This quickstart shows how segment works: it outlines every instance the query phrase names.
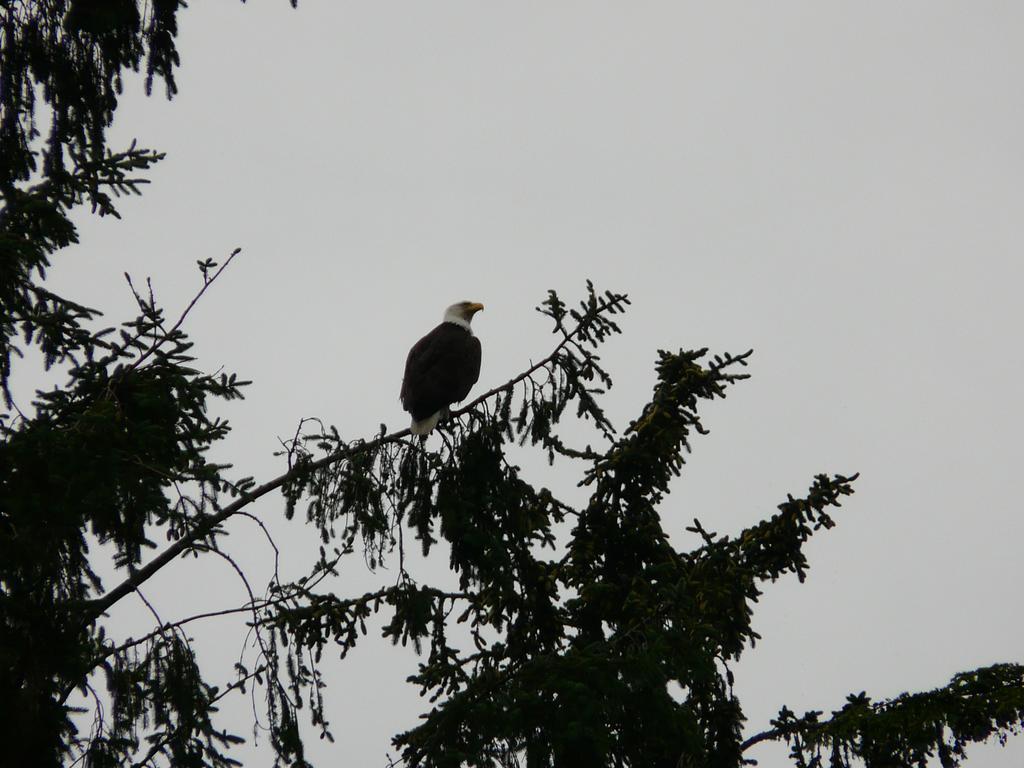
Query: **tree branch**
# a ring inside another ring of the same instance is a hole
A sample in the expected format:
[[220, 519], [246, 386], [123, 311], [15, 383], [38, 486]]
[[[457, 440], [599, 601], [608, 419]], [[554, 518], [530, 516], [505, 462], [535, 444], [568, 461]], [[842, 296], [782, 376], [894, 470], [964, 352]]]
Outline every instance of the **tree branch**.
[[[207, 536], [228, 519], [265, 495], [281, 487], [302, 474], [325, 468], [363, 452], [375, 450], [383, 446], [400, 440], [410, 435], [410, 428], [405, 429], [356, 444], [314, 461], [298, 465], [273, 479], [242, 494], [233, 502], [218, 512], [203, 519], [173, 544], [126, 579], [103, 595], [82, 605], [84, 626], [91, 624], [117, 602], [135, 590], [178, 556], [192, 548], [196, 542]], [[550, 354], [525, 371], [504, 384], [487, 391], [456, 411], [452, 412], [449, 418], [456, 418], [470, 411], [483, 402], [504, 391], [508, 391], [540, 369], [550, 364], [566, 346], [588, 326], [584, 317], [570, 333], [566, 334]], [[601, 301], [593, 314], [601, 314], [614, 305], [612, 301]]]
[[[178, 331], [191, 311], [206, 291], [227, 268], [235, 257], [241, 252], [241, 248], [235, 248], [224, 262], [211, 277], [204, 271], [204, 283], [201, 288], [193, 297], [171, 329], [164, 332], [162, 336], [154, 341], [150, 347], [132, 362], [126, 372], [130, 372], [135, 370], [177, 331]], [[130, 275], [126, 272], [125, 277], [142, 311], [146, 312], [147, 306], [134, 287]], [[155, 308], [151, 292], [150, 308]]]
[[740, 747], [740, 751], [743, 752], [761, 742], [775, 740], [785, 735], [785, 733], [782, 729], [777, 728], [761, 732], [745, 740]]
[[126, 579], [99, 598], [83, 603], [84, 614], [83, 621], [88, 626], [118, 601], [135, 590], [171, 561], [194, 546], [196, 542], [207, 536], [225, 521], [258, 499], [279, 488], [301, 473], [326, 467], [366, 450], [372, 450], [408, 435], [411, 431], [407, 429], [350, 447], [308, 464], [300, 465], [257, 487], [240, 495], [236, 500], [217, 513], [206, 517], [173, 544]]

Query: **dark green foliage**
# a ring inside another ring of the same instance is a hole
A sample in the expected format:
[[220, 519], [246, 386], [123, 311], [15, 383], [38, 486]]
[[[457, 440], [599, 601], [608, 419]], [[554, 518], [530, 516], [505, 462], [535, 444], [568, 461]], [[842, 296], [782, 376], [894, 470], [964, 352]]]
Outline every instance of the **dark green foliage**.
[[[424, 717], [393, 740], [407, 766], [624, 766], [736, 768], [749, 748], [764, 740], [788, 740], [796, 766], [922, 766], [930, 755], [956, 766], [970, 743], [1017, 732], [1024, 723], [1024, 673], [1019, 665], [999, 665], [959, 675], [945, 688], [876, 703], [859, 693], [829, 719], [783, 709], [771, 728], [742, 741], [744, 713], [734, 693], [732, 665], [758, 639], [750, 620], [764, 582], [808, 572], [803, 546], [814, 533], [835, 526], [832, 515], [856, 477], [818, 475], [804, 498], [788, 497], [769, 519], [733, 536], [717, 535], [693, 520], [694, 547], [680, 550], [660, 525], [669, 494], [703, 425], [698, 408], [744, 377], [749, 354], [709, 356], [706, 350], [657, 353], [654, 393], [621, 435], [601, 408], [601, 395], [613, 384], [598, 348], [617, 333], [628, 298], [588, 287], [575, 308], [551, 291], [538, 310], [552, 322], [556, 347], [545, 359], [454, 413], [430, 442], [411, 439], [408, 430], [352, 441], [317, 420], [305, 420], [285, 450], [287, 472], [260, 485], [206, 459], [209, 449], [229, 431], [213, 403], [238, 397], [245, 382], [196, 369], [182, 325], [190, 309], [227, 266], [200, 259], [197, 298], [171, 324], [148, 287], [135, 291], [139, 315], [115, 328], [102, 328], [97, 312], [42, 287], [53, 256], [78, 241], [69, 211], [87, 203], [97, 214], [117, 216], [114, 197], [140, 191], [141, 174], [163, 156], [134, 146], [114, 153], [105, 144], [125, 71], [144, 71], [147, 90], [159, 78], [173, 94], [178, 0], [50, 0], [0, 3], [0, 384], [8, 410], [0, 418], [0, 740], [5, 764], [230, 766], [236, 737], [217, 718], [218, 702], [235, 691], [257, 693], [277, 764], [304, 766], [309, 729], [331, 741], [320, 665], [325, 651], [345, 657], [377, 624], [384, 639], [415, 649], [421, 661], [410, 682], [424, 694]], [[219, 688], [203, 673], [185, 628], [202, 614], [166, 623], [141, 593], [148, 579], [182, 554], [221, 557], [236, 570], [251, 599], [221, 612], [246, 615], [256, 655], [214, 675], [232, 682]], [[275, 576], [259, 598], [242, 570], [216, 543], [230, 521], [257, 499], [280, 488], [287, 517], [302, 509], [323, 543], [309, 574], [287, 583]], [[512, 462], [515, 445], [538, 451], [574, 474], [590, 496], [578, 509], [530, 483]], [[62, 381], [20, 412], [9, 387], [21, 349], [35, 347]], [[129, 596], [153, 611], [154, 629], [140, 638], [114, 638], [105, 613]], [[382, 584], [363, 595], [335, 594], [340, 560], [361, 555]], [[450, 584], [423, 584], [408, 548], [450, 562]], [[595, 445], [568, 445], [557, 429], [568, 415], [592, 426]], [[96, 575], [103, 557], [112, 558], [118, 584], [103, 584]], [[36, 125], [39, 96], [52, 123], [43, 142]]]
[[[617, 329], [607, 318], [625, 307], [625, 296], [599, 295], [589, 286], [586, 300], [572, 313], [553, 293], [542, 308], [562, 340], [550, 357], [442, 425], [447, 437], [436, 452], [404, 439], [375, 445], [347, 444], [329, 429], [293, 442], [288, 450], [294, 465], [309, 468], [290, 479], [290, 499], [307, 495], [308, 518], [342, 558], [361, 539], [372, 567], [389, 554], [398, 558], [399, 584], [348, 601], [317, 593], [300, 583], [283, 588], [293, 596], [272, 606], [261, 621], [289, 645], [291, 667], [269, 666], [311, 682], [319, 679], [315, 663], [332, 642], [345, 654], [358, 642], [373, 611], [389, 616], [383, 635], [414, 646], [425, 657], [412, 679], [434, 705], [421, 724], [394, 739], [406, 765], [655, 766], [739, 766], [745, 749], [765, 738], [793, 738], [795, 760], [817, 748], [824, 734], [812, 716], [743, 743], [744, 712], [732, 691], [732, 663], [759, 639], [750, 622], [763, 583], [791, 573], [804, 580], [808, 566], [802, 547], [815, 532], [835, 526], [832, 514], [856, 477], [818, 475], [803, 498], [787, 497], [774, 516], [732, 538], [712, 534], [696, 520], [691, 529], [703, 543], [691, 551], [677, 551], [662, 529], [659, 510], [685, 461], [693, 435], [705, 432], [698, 410], [699, 402], [725, 396], [728, 385], [742, 379], [749, 353], [708, 357], [706, 350], [659, 353], [654, 395], [618, 439], [597, 398], [612, 381], [592, 350]], [[508, 443], [535, 444], [554, 458], [582, 461], [581, 484], [590, 490], [589, 503], [576, 510], [524, 481], [505, 453]], [[402, 530], [409, 527], [426, 553], [444, 540], [460, 591], [450, 592], [418, 584], [403, 557]], [[870, 757], [854, 740], [869, 735], [895, 755], [906, 730], [883, 725], [888, 706], [868, 711], [837, 742], [852, 755]], [[554, 431], [569, 401], [609, 439], [604, 449], [567, 447]], [[1008, 732], [1021, 721], [1021, 686], [1015, 682], [1005, 695], [994, 685], [987, 703], [994, 727], [972, 731], [979, 738]], [[934, 736], [934, 719], [921, 714], [918, 725]], [[312, 443], [327, 456], [318, 460], [304, 447]], [[306, 583], [330, 567], [323, 559]], [[341, 459], [349, 452], [357, 452], [359, 464]]]
[[[126, 71], [137, 71], [145, 63], [147, 90], [156, 78], [164, 81], [169, 96], [175, 92], [174, 69], [179, 62], [174, 40], [177, 30], [176, 13], [185, 4], [179, 0], [149, 0], [144, 18], [135, 0], [11, 0], [0, 5], [0, 56], [3, 63], [0, 96], [0, 153], [5, 159], [0, 166], [0, 187], [6, 195], [16, 182], [28, 180], [39, 171], [46, 180], [59, 183], [66, 174], [68, 157], [77, 166], [102, 164], [107, 155], [105, 132], [112, 122]], [[50, 112], [50, 126], [42, 154], [42, 168], [37, 165], [37, 95], [41, 95]]]
[[[140, 298], [141, 317], [125, 325], [116, 343], [104, 331], [89, 337], [83, 345], [87, 358], [70, 365], [66, 385], [37, 395], [31, 418], [0, 421], [0, 580], [0, 686], [14, 695], [14, 717], [0, 721], [29, 748], [56, 757], [77, 742], [67, 708], [61, 706], [74, 686], [84, 684], [89, 671], [113, 653], [113, 646], [89, 612], [89, 599], [104, 589], [92, 567], [90, 545], [109, 544], [117, 567], [128, 570], [141, 562], [144, 549], [154, 547], [153, 533], [162, 528], [169, 539], [185, 535], [216, 506], [217, 497], [234, 486], [203, 456], [210, 445], [227, 433], [227, 423], [207, 416], [208, 399], [239, 397], [241, 383], [231, 376], [210, 377], [190, 368], [189, 343], [179, 328], [167, 330], [162, 311], [149, 299]], [[204, 691], [194, 673], [183, 668], [182, 648], [167, 646], [167, 659], [141, 661], [143, 674], [121, 655], [107, 672], [113, 698], [111, 732], [101, 734], [102, 746], [89, 747], [109, 757], [114, 749], [131, 755], [137, 726], [133, 712], [150, 711], [155, 726], [187, 717], [178, 705], [202, 712], [202, 697], [192, 701], [190, 691]], [[179, 741], [180, 734], [168, 739], [167, 750], [191, 754]], [[122, 678], [140, 675], [149, 689], [128, 687]], [[165, 695], [187, 682], [190, 687], [170, 700]], [[155, 707], [170, 707], [174, 715], [163, 716]]]
[[[186, 639], [170, 630], [119, 648], [106, 634], [91, 600], [104, 591], [93, 567], [99, 552], [113, 553], [115, 567], [130, 573], [157, 540], [187, 536], [212, 510], [218, 496], [238, 488], [203, 457], [208, 447], [227, 432], [227, 423], [208, 415], [209, 398], [237, 398], [240, 384], [231, 376], [208, 376], [192, 368], [188, 341], [178, 324], [169, 325], [151, 293], [138, 294], [139, 317], [123, 324], [121, 332], [97, 325], [99, 313], [42, 287], [53, 256], [79, 240], [69, 212], [86, 203], [96, 214], [117, 216], [115, 197], [140, 191], [141, 174], [163, 156], [134, 146], [116, 153], [106, 147], [105, 131], [113, 119], [124, 71], [146, 67], [148, 85], [161, 78], [173, 93], [177, 0], [137, 3], [131, 0], [47, 0], [0, 3], [0, 385], [8, 411], [0, 417], [0, 739], [8, 764], [51, 764], [83, 756], [90, 765], [122, 764], [135, 754], [143, 735], [155, 739], [153, 754], [173, 755], [178, 764], [220, 764], [219, 751], [233, 742], [212, 725], [213, 693], [200, 677]], [[39, 394], [24, 414], [12, 400], [9, 384], [22, 348], [41, 350], [46, 368], [61, 363], [62, 385]], [[71, 705], [76, 690], [92, 699], [97, 719], [75, 717]], [[97, 674], [104, 668], [107, 694], [96, 693]], [[210, 545], [208, 536], [189, 543], [194, 551]], [[48, 136], [40, 142], [39, 124], [48, 125]]]
[[821, 713], [812, 711], [799, 718], [788, 708], [783, 708], [771, 731], [761, 734], [750, 741], [781, 737], [791, 744], [794, 763], [799, 768], [816, 768], [827, 758], [832, 768], [848, 768], [860, 761], [869, 768], [888, 766], [925, 767], [930, 758], [937, 757], [943, 768], [954, 768], [964, 760], [967, 745], [994, 737], [1004, 744], [1008, 735], [1019, 733], [1024, 725], [1024, 665], [999, 664], [956, 675], [944, 688], [917, 694], [903, 694], [889, 701], [874, 703], [863, 693], [849, 696], [846, 704], [826, 721], [819, 720]]
[[217, 730], [210, 717], [217, 711], [218, 690], [203, 680], [190, 644], [181, 636], [171, 633], [149, 642], [144, 654], [132, 653], [115, 655], [113, 664], [103, 664], [115, 720], [108, 732], [100, 732], [89, 743], [86, 761], [96, 765], [122, 765], [132, 757], [138, 747], [137, 738], [138, 720], [148, 721], [151, 731], [145, 740], [145, 761], [159, 754], [165, 755], [173, 766], [216, 766], [222, 768], [240, 763], [224, 755], [222, 750], [241, 742], [242, 738]]
[[57, 362], [74, 361], [95, 353], [98, 340], [82, 324], [99, 316], [96, 312], [57, 295], [38, 284], [45, 275], [53, 253], [78, 241], [77, 233], [68, 216], [70, 209], [88, 200], [101, 215], [117, 215], [112, 196], [139, 192], [139, 186], [146, 181], [131, 174], [146, 170], [163, 155], [131, 146], [126, 152], [108, 155], [98, 162], [77, 166], [73, 171], [23, 190], [11, 188], [4, 193], [4, 206], [0, 211], [0, 339], [0, 386], [7, 404], [11, 405], [8, 384], [13, 356], [20, 355], [15, 339], [19, 334], [24, 344], [38, 346], [43, 353], [47, 367]]

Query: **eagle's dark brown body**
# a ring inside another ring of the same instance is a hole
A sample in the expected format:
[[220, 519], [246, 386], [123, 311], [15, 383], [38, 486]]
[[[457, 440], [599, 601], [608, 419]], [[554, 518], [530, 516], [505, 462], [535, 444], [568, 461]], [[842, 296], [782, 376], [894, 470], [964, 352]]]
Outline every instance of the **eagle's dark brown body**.
[[447, 407], [464, 399], [478, 380], [481, 366], [481, 344], [469, 329], [453, 322], [444, 321], [417, 342], [410, 351], [407, 358], [401, 391], [402, 406], [413, 416], [413, 433], [422, 434], [429, 432]]

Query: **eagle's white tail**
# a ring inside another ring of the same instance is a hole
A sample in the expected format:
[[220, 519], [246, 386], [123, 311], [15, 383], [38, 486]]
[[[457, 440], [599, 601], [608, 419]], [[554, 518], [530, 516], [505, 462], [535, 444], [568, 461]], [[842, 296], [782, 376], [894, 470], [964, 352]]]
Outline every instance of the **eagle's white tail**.
[[439, 411], [421, 421], [413, 420], [411, 424], [410, 430], [413, 435], [427, 435], [434, 429], [443, 414], [443, 411]]

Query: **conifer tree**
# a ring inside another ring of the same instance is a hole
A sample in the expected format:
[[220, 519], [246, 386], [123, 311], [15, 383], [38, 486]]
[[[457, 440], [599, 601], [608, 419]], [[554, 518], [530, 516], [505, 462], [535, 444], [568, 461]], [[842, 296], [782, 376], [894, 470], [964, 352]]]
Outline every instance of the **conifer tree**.
[[[0, 425], [0, 739], [8, 764], [228, 766], [238, 737], [216, 714], [220, 699], [256, 686], [278, 765], [306, 765], [303, 735], [330, 735], [320, 661], [325, 650], [346, 653], [365, 638], [368, 618], [383, 615], [385, 639], [415, 646], [421, 662], [410, 682], [426, 694], [424, 718], [393, 739], [402, 766], [741, 766], [748, 748], [765, 741], [786, 741], [795, 766], [922, 766], [933, 757], [946, 767], [960, 764], [970, 743], [1015, 734], [1024, 723], [1024, 667], [1009, 662], [962, 673], [935, 690], [876, 701], [855, 693], [828, 714], [787, 709], [744, 739], [744, 712], [733, 690], [733, 666], [757, 637], [750, 620], [764, 582], [807, 573], [804, 546], [811, 536], [836, 526], [836, 511], [857, 475], [818, 475], [803, 495], [784, 499], [773, 516], [746, 530], [722, 536], [693, 521], [700, 547], [676, 550], [660, 524], [694, 436], [705, 431], [699, 408], [745, 378], [748, 355], [679, 350], [658, 353], [654, 391], [629, 425], [618, 431], [601, 408], [602, 394], [613, 382], [597, 353], [630, 303], [626, 295], [587, 286], [581, 302], [570, 306], [552, 291], [539, 307], [555, 331], [555, 348], [539, 362], [456, 411], [440, 428], [442, 440], [419, 441], [403, 430], [360, 440], [308, 420], [285, 449], [286, 472], [259, 485], [205, 458], [229, 426], [215, 415], [218, 401], [240, 397], [246, 381], [199, 371], [182, 325], [189, 308], [172, 322], [148, 290], [137, 289], [138, 316], [111, 329], [97, 312], [43, 287], [51, 258], [78, 240], [68, 212], [79, 204], [116, 217], [115, 197], [145, 184], [144, 172], [162, 155], [136, 146], [111, 152], [105, 141], [125, 70], [145, 70], [147, 90], [159, 79], [173, 95], [178, 0], [56, 0], [0, 4], [0, 194], [0, 381], [6, 406]], [[284, 515], [302, 514], [324, 542], [308, 574], [291, 582], [276, 580], [236, 611], [248, 615], [260, 652], [222, 689], [202, 673], [183, 625], [201, 616], [155, 627], [142, 637], [117, 641], [105, 614], [178, 556], [218, 557], [217, 540], [256, 499], [280, 490]], [[525, 445], [576, 473], [589, 499], [577, 508], [529, 482], [509, 459], [512, 444]], [[22, 414], [11, 397], [10, 382], [21, 352], [31, 346], [67, 376]], [[352, 556], [397, 565], [398, 577], [365, 594], [350, 594], [337, 574], [339, 563]], [[438, 558], [443, 541], [458, 587], [423, 583], [406, 567], [406, 546]], [[598, 446], [567, 445], [557, 429], [565, 418], [583, 419], [594, 427]], [[231, 261], [202, 261], [196, 302]], [[96, 557], [113, 550], [118, 583], [100, 581]], [[37, 114], [44, 106], [53, 120], [48, 136], [37, 135]], [[69, 704], [77, 692], [90, 704], [84, 714]]]

